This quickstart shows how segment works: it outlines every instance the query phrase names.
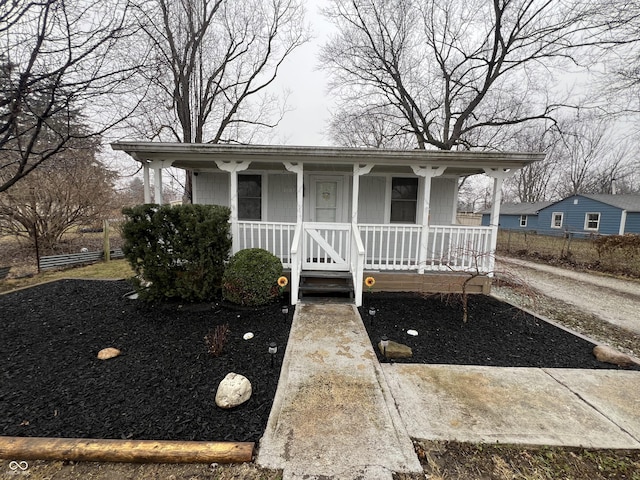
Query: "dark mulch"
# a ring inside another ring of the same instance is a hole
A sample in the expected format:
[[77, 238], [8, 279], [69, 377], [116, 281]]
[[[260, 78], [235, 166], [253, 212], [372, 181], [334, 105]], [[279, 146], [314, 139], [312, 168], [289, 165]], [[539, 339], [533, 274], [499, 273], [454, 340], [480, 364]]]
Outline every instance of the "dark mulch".
[[[87, 438], [257, 441], [264, 432], [276, 390], [282, 356], [288, 336], [292, 311], [286, 323], [278, 305], [257, 311], [225, 309], [216, 304], [149, 306], [122, 297], [132, 288], [126, 282], [60, 281], [0, 296], [0, 435]], [[222, 410], [215, 405], [214, 399], [218, 384], [229, 371], [245, 375], [252, 383], [253, 395], [247, 403], [231, 410]], [[203, 337], [217, 325], [227, 323], [231, 331], [225, 353], [216, 359], [207, 353]], [[112, 346], [124, 352], [120, 357], [104, 361], [96, 359], [97, 351]], [[274, 369], [270, 367], [268, 345], [273, 340], [279, 347]], [[241, 337], [247, 332], [254, 332], [254, 339], [246, 341]]]
[[[284, 320], [279, 304], [260, 310], [233, 310], [217, 304], [148, 306], [122, 297], [130, 288], [126, 282], [60, 281], [0, 296], [0, 435], [94, 438], [257, 441], [264, 432], [274, 397], [293, 312]], [[373, 324], [363, 308], [363, 319], [374, 344], [384, 335], [413, 347], [414, 356], [409, 362], [420, 363], [581, 368], [617, 368], [597, 362], [590, 353], [594, 345], [489, 297], [470, 296], [470, 320], [464, 324], [457, 296], [444, 301], [438, 296], [423, 298], [412, 295], [372, 294], [365, 299], [378, 309]], [[233, 410], [221, 410], [213, 402], [218, 384], [229, 371], [245, 375], [252, 382], [253, 396], [247, 403]], [[231, 332], [225, 353], [216, 359], [207, 353], [204, 338], [215, 326], [228, 323]], [[98, 351], [111, 345], [123, 351], [121, 356], [104, 362], [95, 358]], [[275, 368], [271, 368], [267, 345], [274, 340], [279, 347]], [[250, 341], [241, 339], [250, 330], [256, 336]], [[416, 338], [406, 334], [408, 328], [420, 332]]]
[[[406, 363], [476, 365], [510, 367], [566, 368], [587, 369], [620, 369], [617, 366], [597, 361], [592, 353], [594, 344], [526, 313], [494, 298], [482, 295], [469, 295], [469, 317], [466, 323], [462, 321], [463, 315], [461, 300], [459, 295], [422, 297], [417, 295], [381, 293], [366, 293], [364, 304], [360, 311], [372, 343], [377, 344], [383, 335], [395, 341], [412, 347], [413, 358], [395, 360]], [[369, 306], [375, 307], [376, 313], [373, 318], [368, 314]], [[407, 335], [407, 330], [417, 330], [418, 336]], [[640, 370], [640, 366], [625, 369]], [[384, 359], [376, 348], [380, 360]]]

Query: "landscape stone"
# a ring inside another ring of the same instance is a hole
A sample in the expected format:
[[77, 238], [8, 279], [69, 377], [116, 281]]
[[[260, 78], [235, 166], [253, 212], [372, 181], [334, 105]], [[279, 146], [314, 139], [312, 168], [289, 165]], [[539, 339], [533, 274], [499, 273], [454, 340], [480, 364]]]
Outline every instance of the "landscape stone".
[[121, 354], [121, 351], [115, 348], [111, 347], [107, 348], [106, 348], [99, 351], [97, 357], [101, 360], [105, 360], [117, 357]]
[[399, 343], [393, 341], [389, 341], [386, 349], [383, 349], [381, 342], [378, 343], [378, 347], [381, 354], [385, 355], [386, 358], [391, 359], [404, 358], [408, 358], [412, 357], [412, 350], [409, 346]]
[[594, 355], [598, 361], [613, 364], [619, 366], [632, 366], [637, 364], [631, 357], [608, 346], [604, 345], [598, 345], [594, 347], [593, 352]]
[[245, 402], [251, 397], [252, 391], [252, 386], [248, 379], [242, 375], [231, 372], [220, 382], [215, 398], [216, 405], [221, 408], [228, 409], [238, 406]]

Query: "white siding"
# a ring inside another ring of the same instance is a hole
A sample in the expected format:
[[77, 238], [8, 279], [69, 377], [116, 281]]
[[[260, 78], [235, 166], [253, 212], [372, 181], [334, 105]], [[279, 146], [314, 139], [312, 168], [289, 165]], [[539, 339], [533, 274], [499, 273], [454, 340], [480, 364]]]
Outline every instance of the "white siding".
[[432, 179], [430, 201], [430, 225], [451, 225], [455, 223], [457, 178], [446, 178], [436, 177]]
[[372, 176], [361, 176], [360, 181], [358, 211], [358, 223], [382, 224], [385, 220], [385, 201], [386, 185], [387, 181], [386, 177]]
[[272, 222], [287, 222], [296, 223], [296, 183], [297, 179], [295, 174], [270, 174], [268, 178], [267, 215], [266, 220]]
[[229, 206], [229, 173], [200, 172], [197, 177], [197, 203], [202, 204], [209, 204]]

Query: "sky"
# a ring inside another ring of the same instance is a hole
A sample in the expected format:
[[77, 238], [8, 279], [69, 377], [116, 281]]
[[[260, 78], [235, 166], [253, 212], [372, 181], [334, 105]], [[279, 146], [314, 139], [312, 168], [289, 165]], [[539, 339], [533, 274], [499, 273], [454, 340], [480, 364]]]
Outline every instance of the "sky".
[[326, 73], [318, 69], [318, 55], [322, 44], [326, 42], [332, 27], [319, 12], [322, 4], [327, 2], [322, 0], [308, 0], [304, 2], [306, 10], [306, 20], [311, 25], [312, 38], [309, 42], [296, 49], [282, 66], [274, 91], [289, 91], [288, 104], [291, 109], [285, 116], [273, 133], [273, 144], [281, 144], [311, 146], [322, 146], [332, 144], [323, 134], [328, 120], [331, 104], [327, 92], [328, 78]]

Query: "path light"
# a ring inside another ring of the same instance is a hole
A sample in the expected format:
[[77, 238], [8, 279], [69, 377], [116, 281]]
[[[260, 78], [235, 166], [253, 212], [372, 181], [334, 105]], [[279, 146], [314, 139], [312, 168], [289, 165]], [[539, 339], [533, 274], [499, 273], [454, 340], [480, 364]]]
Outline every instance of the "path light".
[[387, 336], [385, 335], [384, 334], [381, 338], [380, 344], [381, 344], [383, 351], [383, 355], [386, 360], [386, 348], [387, 348], [389, 344], [389, 340]]
[[288, 305], [284, 304], [283, 306], [282, 304], [281, 311], [286, 322], [287, 318], [289, 311]]
[[270, 354], [271, 358], [271, 366], [273, 369], [274, 365], [274, 357], [278, 350], [277, 345], [275, 342], [271, 342], [270, 344], [269, 342], [268, 353]]
[[373, 325], [373, 321], [376, 314], [376, 309], [373, 307], [369, 307], [368, 314], [369, 312], [371, 323], [371, 325]]

